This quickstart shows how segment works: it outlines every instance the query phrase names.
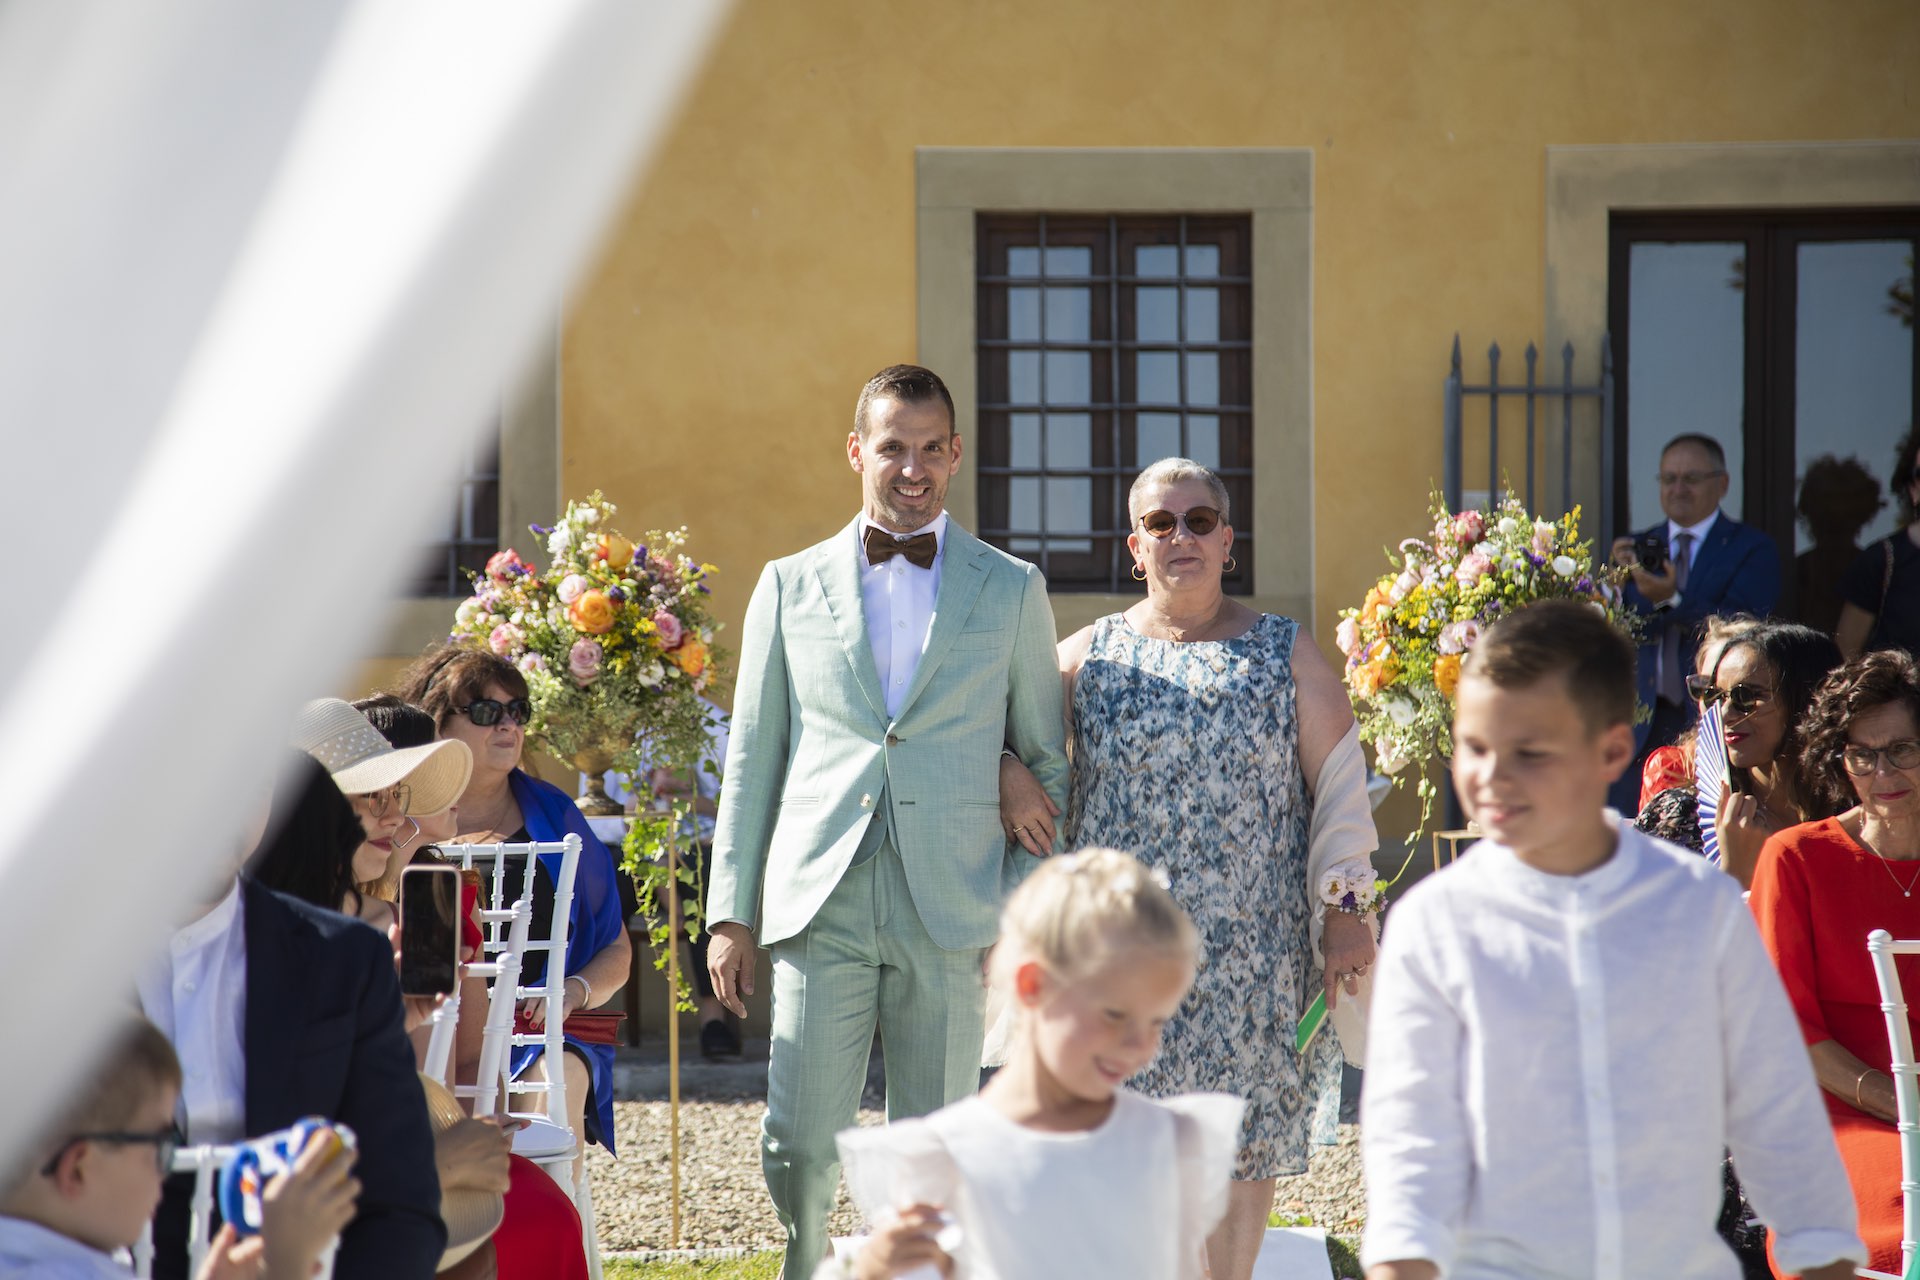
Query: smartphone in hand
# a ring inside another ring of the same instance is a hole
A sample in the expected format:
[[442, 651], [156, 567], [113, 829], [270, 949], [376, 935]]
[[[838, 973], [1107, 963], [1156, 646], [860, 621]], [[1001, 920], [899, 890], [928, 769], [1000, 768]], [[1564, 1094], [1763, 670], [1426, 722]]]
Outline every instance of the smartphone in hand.
[[399, 978], [403, 996], [449, 995], [456, 989], [458, 971], [460, 876], [455, 866], [430, 864], [409, 866], [402, 872], [399, 897], [401, 963]]

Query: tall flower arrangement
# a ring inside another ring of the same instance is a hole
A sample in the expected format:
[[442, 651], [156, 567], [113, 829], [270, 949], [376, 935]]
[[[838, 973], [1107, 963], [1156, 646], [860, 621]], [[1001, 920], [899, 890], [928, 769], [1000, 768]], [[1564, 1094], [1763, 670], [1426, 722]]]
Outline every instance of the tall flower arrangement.
[[706, 711], [699, 696], [713, 679], [716, 663], [708, 577], [716, 570], [685, 555], [686, 531], [650, 532], [639, 545], [613, 530], [614, 507], [597, 490], [587, 500], [570, 502], [555, 526], [530, 526], [545, 539], [550, 567], [540, 574], [510, 548], [495, 555], [474, 579], [474, 594], [457, 606], [452, 642], [489, 650], [513, 662], [527, 679], [533, 711], [527, 738], [534, 745], [568, 761], [597, 753], [611, 756], [611, 766], [631, 772], [643, 761], [696, 761], [704, 748]]
[[1543, 599], [1584, 599], [1630, 638], [1637, 635], [1637, 619], [1619, 601], [1620, 569], [1593, 564], [1591, 543], [1579, 535], [1579, 508], [1557, 521], [1538, 520], [1510, 493], [1490, 509], [1452, 512], [1436, 494], [1430, 535], [1405, 540], [1359, 607], [1343, 610], [1335, 639], [1346, 659], [1345, 678], [1362, 739], [1374, 747], [1377, 768], [1400, 785], [1409, 767], [1416, 773], [1423, 811], [1418, 835], [1426, 829], [1437, 789], [1425, 768], [1432, 760], [1451, 758], [1454, 699], [1463, 661], [1485, 628], [1507, 612]]

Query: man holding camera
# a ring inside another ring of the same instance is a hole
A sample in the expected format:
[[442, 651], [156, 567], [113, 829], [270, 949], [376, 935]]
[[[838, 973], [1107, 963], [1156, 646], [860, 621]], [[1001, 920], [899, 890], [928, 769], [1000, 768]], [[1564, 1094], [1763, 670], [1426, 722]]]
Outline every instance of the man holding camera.
[[1781, 590], [1781, 562], [1773, 541], [1760, 530], [1725, 516], [1718, 507], [1730, 487], [1723, 448], [1712, 437], [1690, 433], [1675, 437], [1661, 452], [1658, 477], [1660, 501], [1666, 520], [1645, 531], [1614, 540], [1612, 561], [1632, 571], [1624, 592], [1627, 603], [1643, 616], [1645, 632], [1638, 663], [1639, 697], [1653, 709], [1652, 719], [1637, 726], [1639, 757], [1615, 786], [1611, 801], [1623, 814], [1636, 812], [1642, 763], [1655, 748], [1672, 743], [1695, 718], [1696, 710], [1686, 693], [1685, 678], [1693, 671], [1698, 640], [1706, 617], [1744, 612], [1763, 617], [1773, 609]]

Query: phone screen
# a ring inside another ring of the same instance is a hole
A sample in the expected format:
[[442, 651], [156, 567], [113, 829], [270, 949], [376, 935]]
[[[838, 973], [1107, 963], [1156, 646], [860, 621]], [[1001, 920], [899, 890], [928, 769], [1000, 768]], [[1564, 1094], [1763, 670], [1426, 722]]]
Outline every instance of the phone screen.
[[426, 865], [407, 867], [401, 877], [399, 909], [401, 928], [400, 986], [403, 995], [444, 995], [455, 991], [458, 967], [460, 878], [455, 867]]

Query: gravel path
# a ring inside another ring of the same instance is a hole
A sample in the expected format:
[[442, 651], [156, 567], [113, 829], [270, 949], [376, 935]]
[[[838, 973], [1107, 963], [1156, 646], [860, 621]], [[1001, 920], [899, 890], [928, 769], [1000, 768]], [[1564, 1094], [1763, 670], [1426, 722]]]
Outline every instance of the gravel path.
[[[664, 1099], [664, 1068], [645, 1050], [623, 1054], [616, 1099], [615, 1108], [616, 1139], [622, 1154], [617, 1161], [595, 1146], [588, 1154], [600, 1240], [603, 1250], [734, 1247], [780, 1247], [785, 1240], [767, 1197], [759, 1166], [759, 1130], [764, 1111], [764, 1060], [719, 1068], [689, 1064], [684, 1068], [681, 1115], [682, 1228], [680, 1241], [672, 1241], [669, 1219], [668, 1107]], [[1279, 1181], [1275, 1211], [1342, 1235], [1357, 1235], [1365, 1214], [1355, 1125], [1342, 1125], [1339, 1145], [1314, 1149], [1307, 1174]], [[852, 1234], [860, 1225], [843, 1187], [830, 1226], [835, 1235]], [[876, 1071], [863, 1102], [859, 1123], [876, 1125], [883, 1119]]]

